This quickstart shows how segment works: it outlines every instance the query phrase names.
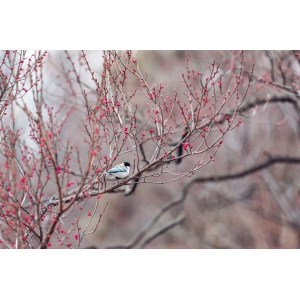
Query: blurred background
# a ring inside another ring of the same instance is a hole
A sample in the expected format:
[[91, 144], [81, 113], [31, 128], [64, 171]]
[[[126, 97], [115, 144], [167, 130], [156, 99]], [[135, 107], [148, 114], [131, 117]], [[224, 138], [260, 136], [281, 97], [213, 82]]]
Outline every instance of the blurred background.
[[[299, 120], [300, 116], [299, 103], [300, 56], [297, 51], [245, 51], [244, 66], [246, 78], [254, 63], [254, 75], [245, 105], [251, 103], [243, 113], [243, 124], [227, 134], [214, 162], [201, 169], [193, 178], [216, 177], [209, 181], [192, 184], [178, 205], [174, 205], [167, 209], [155, 223], [151, 223], [167, 204], [177, 199], [190, 178], [184, 178], [169, 184], [155, 185], [147, 184], [139, 185], [133, 194], [126, 196], [122, 193], [102, 195], [97, 209], [98, 213], [104, 212], [96, 231], [86, 236], [84, 242], [84, 248], [252, 248], [300, 248], [300, 185], [299, 176], [300, 166]], [[133, 51], [142, 71], [148, 73], [148, 80], [152, 85], [163, 84], [165, 93], [173, 93], [174, 88], [179, 91], [183, 90], [182, 74], [186, 69], [186, 59], [189, 58], [190, 68], [203, 73], [209, 72], [209, 65], [213, 62], [220, 65], [220, 72], [225, 76], [234, 76], [234, 66], [239, 59], [240, 51]], [[66, 69], [66, 54], [62, 51], [50, 51], [50, 57], [45, 65], [44, 83], [45, 97], [55, 105], [59, 105], [60, 101], [69, 97], [71, 88], [63, 83], [62, 69]], [[85, 117], [78, 109], [69, 121], [68, 130], [63, 133], [75, 143], [80, 134], [75, 125], [85, 121]], [[286, 162], [272, 163], [250, 172], [243, 176], [218, 180], [218, 176], [224, 176], [238, 174], [270, 161], [275, 157], [290, 157], [299, 158], [292, 163]], [[78, 51], [69, 51], [69, 55], [76, 61], [76, 67], [91, 96], [94, 87], [86, 70], [80, 71], [80, 63]], [[97, 74], [101, 74], [102, 64], [102, 51], [86, 51], [91, 68]], [[88, 212], [93, 209], [96, 199], [91, 198], [84, 202], [79, 226], [84, 227], [88, 220]], [[178, 164], [178, 170], [183, 170], [192, 162], [193, 158], [189, 158]], [[74, 210], [65, 221], [64, 227], [68, 228], [74, 219]], [[52, 196], [53, 191], [47, 190], [44, 197]], [[97, 223], [96, 219], [91, 222], [91, 229]], [[132, 81], [131, 89], [136, 88], [136, 82]]]

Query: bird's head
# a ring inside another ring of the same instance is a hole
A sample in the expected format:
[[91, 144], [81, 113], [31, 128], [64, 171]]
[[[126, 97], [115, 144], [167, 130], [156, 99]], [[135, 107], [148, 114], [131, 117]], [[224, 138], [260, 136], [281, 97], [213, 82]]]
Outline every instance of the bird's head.
[[126, 167], [130, 167], [130, 163], [126, 162], [124, 162], [124, 166]]

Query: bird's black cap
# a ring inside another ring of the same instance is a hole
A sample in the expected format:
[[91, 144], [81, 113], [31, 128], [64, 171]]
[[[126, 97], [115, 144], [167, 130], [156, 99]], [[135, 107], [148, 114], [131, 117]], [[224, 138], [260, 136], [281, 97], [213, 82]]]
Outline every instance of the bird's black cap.
[[124, 165], [128, 167], [130, 167], [130, 163], [126, 162], [124, 162]]

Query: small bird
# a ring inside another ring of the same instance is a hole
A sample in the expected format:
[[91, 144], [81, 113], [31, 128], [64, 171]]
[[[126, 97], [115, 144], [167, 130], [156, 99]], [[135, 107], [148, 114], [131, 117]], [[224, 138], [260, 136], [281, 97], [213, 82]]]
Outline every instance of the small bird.
[[[129, 176], [130, 170], [130, 165], [128, 162], [124, 162], [124, 163], [119, 164], [110, 169], [106, 172], [102, 173], [98, 173], [97, 175], [100, 175], [100, 174], [111, 175], [115, 177], [118, 181], [119, 183], [119, 179], [123, 179]], [[88, 190], [94, 185], [99, 182], [99, 180], [98, 176], [97, 176], [88, 184], [87, 185], [85, 189], [86, 191]]]
[[103, 173], [107, 175], [111, 175], [113, 176], [117, 179], [123, 179], [129, 176], [130, 170], [130, 163], [126, 162], [119, 164], [110, 169], [107, 172]]

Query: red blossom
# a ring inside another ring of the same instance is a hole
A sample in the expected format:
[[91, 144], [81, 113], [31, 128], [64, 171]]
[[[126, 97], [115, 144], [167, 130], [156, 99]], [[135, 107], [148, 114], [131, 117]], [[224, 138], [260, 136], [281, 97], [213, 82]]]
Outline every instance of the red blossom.
[[182, 145], [185, 151], [186, 150], [187, 151], [188, 146], [189, 148], [189, 143], [182, 143]]

